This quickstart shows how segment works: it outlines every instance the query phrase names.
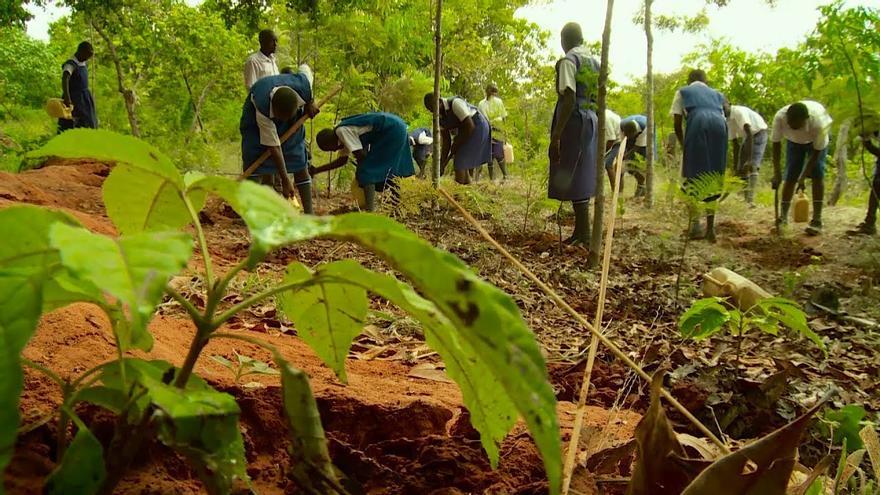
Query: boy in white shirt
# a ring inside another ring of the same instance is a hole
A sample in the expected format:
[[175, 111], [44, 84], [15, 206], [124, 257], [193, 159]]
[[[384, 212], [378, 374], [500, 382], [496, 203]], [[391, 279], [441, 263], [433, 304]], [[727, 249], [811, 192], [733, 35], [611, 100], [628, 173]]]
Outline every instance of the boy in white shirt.
[[[805, 188], [805, 178], [811, 178], [813, 209], [813, 217], [805, 232], [809, 235], [817, 235], [821, 233], [822, 225], [821, 219], [824, 195], [824, 174], [829, 142], [829, 135], [832, 119], [824, 107], [819, 102], [804, 100], [784, 107], [778, 111], [774, 119], [771, 137], [774, 172], [773, 186], [776, 190], [783, 183], [781, 210], [778, 227], [786, 227], [792, 198], [796, 185], [800, 191]], [[783, 176], [780, 168], [782, 141], [787, 142], [785, 175]]]

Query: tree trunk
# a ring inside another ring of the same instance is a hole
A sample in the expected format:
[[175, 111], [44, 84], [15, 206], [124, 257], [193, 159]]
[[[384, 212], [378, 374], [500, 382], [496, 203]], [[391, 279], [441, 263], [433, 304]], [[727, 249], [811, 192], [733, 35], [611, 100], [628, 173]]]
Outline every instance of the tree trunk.
[[194, 133], [197, 125], [204, 130], [204, 127], [201, 118], [200, 114], [207, 96], [210, 90], [217, 81], [217, 78], [209, 82], [202, 90], [198, 99], [195, 104], [195, 115], [191, 124], [190, 133]]
[[653, 64], [652, 0], [645, 0], [645, 28], [647, 48], [646, 92], [645, 97], [646, 101], [647, 133], [647, 139], [645, 180], [646, 184], [645, 199], [645, 206], [652, 209], [654, 199], [655, 132], [654, 113], [654, 87]]
[[181, 69], [181, 74], [190, 98], [191, 107], [194, 113], [193, 124], [191, 127], [191, 133], [195, 132], [196, 125], [201, 132], [204, 132], [204, 126], [200, 116], [199, 109], [185, 70]]
[[432, 167], [432, 182], [435, 189], [439, 186], [440, 174], [440, 151], [441, 146], [439, 118], [439, 102], [440, 82], [442, 63], [442, 36], [441, 32], [442, 0], [436, 0], [436, 10], [434, 24], [434, 38], [435, 46], [434, 69], [434, 101], [433, 124]]
[[[594, 204], [593, 228], [587, 265], [592, 268], [598, 265], [602, 245], [604, 213], [604, 186], [606, 178], [604, 165], [605, 145], [605, 133], [606, 121], [605, 117], [607, 89], [609, 53], [611, 32], [611, 28], [614, 0], [607, 0], [606, 12], [601, 55], [601, 65], [598, 80], [598, 126], [596, 130], [597, 136], [596, 173], [596, 194]], [[612, 209], [617, 205], [611, 205]]]
[[133, 136], [137, 137], [141, 136], [136, 108], [137, 103], [135, 94], [132, 90], [125, 87], [123, 73], [120, 60], [117, 54], [115, 45], [98, 23], [90, 22], [95, 30], [107, 45], [112, 61], [113, 61], [117, 77], [118, 91], [123, 97], [128, 118]]
[[838, 135], [835, 147], [835, 161], [837, 165], [837, 174], [834, 186], [828, 200], [828, 206], [835, 206], [846, 190], [848, 181], [847, 172], [848, 150], [847, 142], [850, 128], [852, 123], [852, 119], [847, 119], [841, 124]]

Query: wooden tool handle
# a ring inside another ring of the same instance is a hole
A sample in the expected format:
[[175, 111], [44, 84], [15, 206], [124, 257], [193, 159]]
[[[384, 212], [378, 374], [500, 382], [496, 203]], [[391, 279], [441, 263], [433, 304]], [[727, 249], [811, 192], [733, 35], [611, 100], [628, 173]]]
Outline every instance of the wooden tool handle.
[[[247, 178], [264, 162], [270, 157], [270, 152], [267, 150], [261, 154], [259, 158], [252, 163], [238, 178], [239, 181]], [[305, 114], [295, 122], [293, 126], [284, 133], [279, 139], [282, 144], [285, 142], [304, 125], [309, 116]], [[342, 90], [342, 85], [338, 85], [315, 104], [319, 109]]]

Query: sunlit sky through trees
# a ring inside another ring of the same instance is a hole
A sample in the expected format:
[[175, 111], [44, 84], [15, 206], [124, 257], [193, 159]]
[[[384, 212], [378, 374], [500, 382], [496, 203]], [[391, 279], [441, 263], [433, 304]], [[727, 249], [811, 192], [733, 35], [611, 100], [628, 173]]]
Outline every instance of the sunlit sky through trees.
[[[732, 0], [726, 8], [706, 7], [709, 20], [708, 29], [698, 34], [674, 33], [659, 31], [655, 34], [655, 71], [659, 73], [674, 71], [680, 67], [682, 56], [701, 44], [717, 38], [725, 38], [738, 47], [748, 50], [772, 52], [782, 47], [794, 47], [813, 29], [819, 17], [817, 7], [832, 0], [776, 0], [776, 7], [769, 7], [765, 0]], [[595, 41], [601, 38], [606, 0], [555, 0], [550, 2], [539, 1], [530, 6], [520, 9], [517, 15], [532, 21], [551, 32], [550, 49], [554, 57], [560, 53], [558, 31], [568, 21], [580, 22], [588, 40]], [[614, 77], [622, 83], [640, 75], [645, 71], [645, 38], [641, 26], [632, 22], [644, 0], [616, 0], [610, 57]], [[28, 25], [28, 34], [40, 39], [47, 39], [49, 24], [66, 13], [66, 9], [52, 6], [45, 9], [30, 7], [35, 17]], [[655, 13], [669, 15], [694, 15], [706, 6], [705, 0], [655, 0]], [[845, 6], [877, 6], [877, 0], [845, 0]], [[187, 0], [191, 4], [197, 4], [198, 0]]]

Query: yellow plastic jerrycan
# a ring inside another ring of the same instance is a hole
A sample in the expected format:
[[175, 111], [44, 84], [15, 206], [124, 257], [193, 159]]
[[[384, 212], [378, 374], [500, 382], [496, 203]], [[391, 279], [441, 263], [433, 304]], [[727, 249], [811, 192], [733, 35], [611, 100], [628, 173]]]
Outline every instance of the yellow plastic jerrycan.
[[809, 220], [810, 208], [810, 202], [803, 191], [799, 191], [797, 197], [794, 202], [794, 223], [804, 223]]
[[353, 178], [351, 185], [351, 192], [353, 199], [357, 202], [359, 209], [366, 209], [366, 199], [364, 190], [359, 184], [356, 178]]
[[513, 147], [508, 141], [503, 145], [503, 149], [504, 159], [506, 164], [512, 164], [514, 161], [514, 152]]

